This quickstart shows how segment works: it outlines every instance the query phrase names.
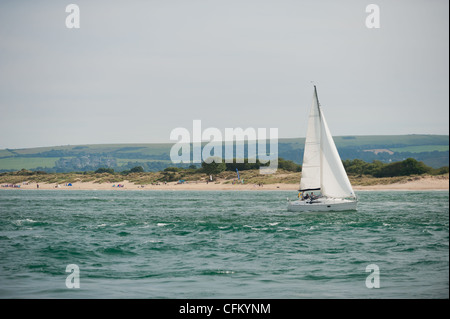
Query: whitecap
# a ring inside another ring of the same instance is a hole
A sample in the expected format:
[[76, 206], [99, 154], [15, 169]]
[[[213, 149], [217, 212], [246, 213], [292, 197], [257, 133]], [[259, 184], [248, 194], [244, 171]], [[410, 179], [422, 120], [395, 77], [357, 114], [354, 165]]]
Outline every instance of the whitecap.
[[35, 223], [37, 222], [31, 219], [27, 218], [28, 219], [22, 219], [14, 221], [13, 220], [13, 224], [17, 225], [15, 226], [20, 226], [24, 224], [22, 223]]
[[253, 230], [266, 230], [269, 228], [264, 227], [260, 228], [254, 227], [250, 228]]
[[289, 227], [285, 227], [281, 229], [276, 230], [279, 232], [284, 231], [294, 231], [297, 229], [287, 228]]
[[164, 241], [153, 239], [149, 240], [147, 240], [143, 242], [143, 244], [152, 243], [161, 243]]
[[126, 224], [122, 222], [122, 223], [111, 225], [111, 227], [116, 227], [125, 225]]
[[162, 227], [169, 225], [170, 224], [164, 223], [157, 223], [157, 226]]
[[235, 272], [236, 271], [226, 270], [218, 270], [217, 273], [220, 274], [234, 274]]

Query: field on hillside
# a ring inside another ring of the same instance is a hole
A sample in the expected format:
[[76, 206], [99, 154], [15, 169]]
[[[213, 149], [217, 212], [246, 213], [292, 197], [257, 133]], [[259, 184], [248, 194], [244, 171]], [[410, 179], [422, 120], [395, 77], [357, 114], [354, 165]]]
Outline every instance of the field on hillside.
[[[170, 158], [170, 152], [173, 144], [168, 143], [164, 144], [112, 144], [90, 145], [70, 145], [21, 149], [10, 149], [0, 150], [0, 172], [10, 171], [22, 169], [41, 170], [48, 172], [91, 171], [101, 167], [110, 167], [117, 171], [127, 170], [137, 165], [142, 165], [145, 171], [159, 171], [169, 166], [174, 166]], [[412, 157], [434, 168], [448, 166], [449, 160], [449, 135], [380, 135], [378, 136], [338, 136], [334, 138], [342, 160], [351, 159], [361, 159], [367, 162], [378, 160], [384, 163], [399, 161]], [[304, 144], [304, 138], [283, 138], [278, 140], [278, 152], [279, 157], [301, 164], [302, 160]], [[186, 168], [191, 164], [187, 163], [183, 165], [174, 165]], [[376, 150], [387, 150], [382, 153]], [[223, 148], [222, 154], [226, 154]]]

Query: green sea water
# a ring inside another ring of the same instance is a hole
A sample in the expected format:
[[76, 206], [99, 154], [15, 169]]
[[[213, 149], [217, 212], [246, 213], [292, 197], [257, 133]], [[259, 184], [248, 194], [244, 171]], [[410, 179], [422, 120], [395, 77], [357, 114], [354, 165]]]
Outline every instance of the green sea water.
[[[296, 213], [287, 211], [286, 197], [296, 197], [292, 192], [276, 191], [122, 191], [0, 190], [0, 298], [289, 298], [449, 298], [449, 192], [359, 192], [358, 212]], [[75, 273], [66, 272], [67, 265], [77, 265], [80, 288], [67, 288], [66, 279]], [[379, 288], [368, 288], [366, 282], [374, 273], [365, 270], [370, 264], [379, 268]]]

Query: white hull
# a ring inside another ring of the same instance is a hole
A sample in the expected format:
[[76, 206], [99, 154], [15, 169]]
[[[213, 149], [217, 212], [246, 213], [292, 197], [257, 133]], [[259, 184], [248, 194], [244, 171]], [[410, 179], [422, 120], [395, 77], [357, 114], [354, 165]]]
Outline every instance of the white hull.
[[300, 200], [289, 202], [288, 207], [288, 211], [297, 212], [310, 212], [333, 211], [340, 211], [357, 210], [357, 200], [335, 199], [319, 199], [312, 202], [308, 201]]

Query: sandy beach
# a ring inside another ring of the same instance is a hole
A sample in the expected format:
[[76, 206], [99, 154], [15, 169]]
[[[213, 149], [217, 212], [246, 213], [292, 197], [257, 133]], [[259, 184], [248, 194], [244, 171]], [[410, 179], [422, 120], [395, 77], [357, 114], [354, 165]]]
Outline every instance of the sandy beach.
[[[248, 191], [257, 190], [279, 190], [298, 191], [298, 184], [288, 184], [278, 183], [259, 186], [255, 184], [237, 184], [225, 183], [221, 181], [215, 182], [186, 182], [182, 184], [175, 182], [171, 182], [166, 184], [162, 183], [155, 185], [148, 184], [146, 185], [137, 185], [126, 180], [123, 181], [115, 183], [74, 182], [71, 187], [66, 184], [44, 183], [39, 183], [39, 189], [36, 183], [20, 184], [20, 188], [1, 187], [1, 189], [34, 189], [38, 190], [42, 189], [65, 190], [115, 190], [119, 191], [126, 190], [186, 190], [201, 191], [208, 190], [221, 191], [234, 190], [244, 190]], [[449, 190], [449, 180], [448, 176], [428, 176], [415, 179], [402, 183], [382, 184], [366, 186], [353, 185], [353, 189], [357, 191], [383, 190], [390, 191], [399, 191], [408, 190], [412, 191], [425, 190]]]

